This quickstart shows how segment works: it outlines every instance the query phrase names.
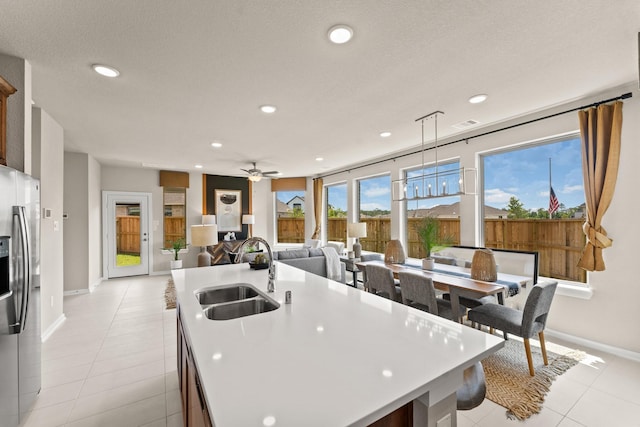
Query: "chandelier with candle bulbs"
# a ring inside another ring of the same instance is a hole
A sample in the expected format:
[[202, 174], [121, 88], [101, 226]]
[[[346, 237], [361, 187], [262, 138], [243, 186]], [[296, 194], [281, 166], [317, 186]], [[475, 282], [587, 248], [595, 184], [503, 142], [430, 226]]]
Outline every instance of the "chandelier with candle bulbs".
[[[462, 195], [475, 195], [477, 191], [477, 170], [473, 168], [449, 168], [447, 164], [439, 166], [438, 159], [438, 114], [444, 115], [443, 111], [436, 111], [415, 120], [421, 122], [422, 134], [421, 148], [422, 160], [422, 168], [419, 174], [406, 173], [404, 178], [392, 182], [393, 193], [392, 197], [394, 201], [402, 201], [419, 200]], [[425, 174], [425, 121], [434, 118], [434, 151], [435, 155], [434, 172]]]

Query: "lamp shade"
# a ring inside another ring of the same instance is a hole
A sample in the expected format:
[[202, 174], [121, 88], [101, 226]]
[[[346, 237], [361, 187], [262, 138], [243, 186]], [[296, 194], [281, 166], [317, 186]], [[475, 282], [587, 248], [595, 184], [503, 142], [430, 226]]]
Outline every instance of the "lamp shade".
[[216, 215], [203, 215], [202, 218], [202, 223], [203, 225], [210, 224], [216, 224]]
[[191, 225], [191, 244], [194, 246], [198, 246], [202, 247], [214, 245], [218, 243], [218, 230], [217, 225], [213, 224], [209, 224], [205, 225]]
[[242, 215], [242, 224], [255, 224], [255, 216], [251, 214], [246, 214]]
[[362, 223], [349, 223], [347, 227], [347, 233], [348, 237], [356, 238], [367, 237], [367, 225], [368, 224], [360, 222]]

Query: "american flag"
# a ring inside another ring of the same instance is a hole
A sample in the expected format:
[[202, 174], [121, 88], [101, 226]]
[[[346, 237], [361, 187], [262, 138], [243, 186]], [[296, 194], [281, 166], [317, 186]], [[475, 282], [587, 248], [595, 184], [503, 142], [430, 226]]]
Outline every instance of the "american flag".
[[549, 210], [549, 216], [551, 217], [559, 208], [559, 202], [552, 187], [550, 187], [550, 191]]

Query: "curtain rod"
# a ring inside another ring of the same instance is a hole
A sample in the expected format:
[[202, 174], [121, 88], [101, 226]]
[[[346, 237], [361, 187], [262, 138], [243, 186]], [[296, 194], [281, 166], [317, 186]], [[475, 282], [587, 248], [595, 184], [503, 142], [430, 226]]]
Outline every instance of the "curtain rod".
[[[594, 107], [614, 101], [627, 99], [632, 97], [632, 93], [628, 92], [619, 96], [601, 101], [596, 102], [538, 118], [519, 123], [468, 137], [441, 144], [439, 147], [447, 146], [461, 142], [467, 142], [472, 139], [485, 136], [507, 130], [555, 117], [561, 115], [576, 111]], [[405, 157], [421, 153], [421, 152], [434, 149], [434, 147], [427, 148], [418, 150], [403, 154], [380, 160], [330, 173], [319, 176], [318, 178], [323, 178], [375, 165]], [[421, 120], [420, 118], [415, 121]]]

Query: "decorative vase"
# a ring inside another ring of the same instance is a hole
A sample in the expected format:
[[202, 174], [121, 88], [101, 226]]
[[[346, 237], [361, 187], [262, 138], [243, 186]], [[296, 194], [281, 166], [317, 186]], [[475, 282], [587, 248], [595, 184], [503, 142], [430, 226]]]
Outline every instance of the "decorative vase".
[[472, 279], [493, 282], [497, 280], [497, 268], [493, 252], [489, 249], [479, 249], [475, 251], [472, 261], [471, 270], [470, 274]]
[[423, 258], [422, 261], [422, 269], [425, 270], [433, 270], [435, 266], [435, 260], [432, 258]]
[[181, 269], [182, 267], [182, 260], [178, 259], [180, 260], [171, 260], [170, 263], [170, 267], [172, 270], [175, 269]]
[[354, 258], [360, 258], [362, 249], [362, 247], [360, 243], [358, 238], [356, 238], [355, 243], [354, 242], [352, 248], [353, 250]]
[[385, 250], [384, 261], [385, 263], [396, 264], [402, 264], [405, 262], [406, 256], [402, 245], [400, 240], [390, 240], [387, 245]]

